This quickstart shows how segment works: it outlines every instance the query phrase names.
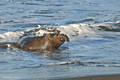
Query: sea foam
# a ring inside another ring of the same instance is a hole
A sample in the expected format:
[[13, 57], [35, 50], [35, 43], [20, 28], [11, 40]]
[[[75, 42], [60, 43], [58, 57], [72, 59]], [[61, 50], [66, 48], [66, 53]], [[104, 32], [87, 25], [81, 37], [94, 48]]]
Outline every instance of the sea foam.
[[60, 26], [52, 27], [45, 26], [41, 27], [39, 24], [37, 28], [35, 28], [29, 29], [25, 31], [9, 32], [5, 32], [7, 33], [0, 34], [0, 42], [18, 42], [20, 38], [24, 37], [25, 36], [42, 36], [46, 34], [54, 33], [59, 34], [64, 34], [68, 35], [68, 37], [72, 40], [81, 40], [87, 38], [85, 39], [89, 38], [90, 40], [90, 37], [99, 38], [101, 37], [100, 33], [103, 33], [104, 35], [104, 32], [109, 31], [119, 31], [119, 26], [113, 26], [117, 24], [119, 23], [117, 21], [116, 24], [115, 23], [113, 24], [90, 24], [92, 25], [88, 24], [81, 24], [83, 23], [77, 24], [72, 24], [64, 26]]

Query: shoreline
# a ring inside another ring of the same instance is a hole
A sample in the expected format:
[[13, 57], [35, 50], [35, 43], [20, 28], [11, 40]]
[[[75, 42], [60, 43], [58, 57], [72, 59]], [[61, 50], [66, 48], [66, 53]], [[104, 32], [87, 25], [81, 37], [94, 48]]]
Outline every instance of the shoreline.
[[100, 75], [90, 76], [82, 77], [68, 78], [54, 79], [49, 79], [52, 80], [120, 80], [120, 74], [114, 74], [110, 75]]

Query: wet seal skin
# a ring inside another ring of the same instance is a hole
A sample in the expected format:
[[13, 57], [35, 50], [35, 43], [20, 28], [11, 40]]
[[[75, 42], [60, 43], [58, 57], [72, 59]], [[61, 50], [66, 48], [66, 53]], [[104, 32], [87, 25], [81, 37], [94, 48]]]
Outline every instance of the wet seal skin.
[[61, 34], [56, 35], [58, 34], [47, 34], [47, 35], [39, 37], [26, 37], [20, 40], [18, 44], [19, 44], [20, 48], [24, 50], [31, 50], [29, 51], [38, 50], [50, 50], [57, 49], [65, 42], [69, 42], [69, 39], [67, 35]]
[[2, 45], [4, 44], [5, 47], [5, 44], [8, 44], [12, 46], [9, 48], [14, 48], [15, 47], [19, 48], [23, 50], [31, 51], [44, 50], [52, 50], [57, 49], [65, 42], [70, 42], [69, 39], [69, 37], [67, 35], [63, 34], [48, 34], [44, 36], [34, 37], [27, 37], [21, 38], [21, 40], [17, 43], [5, 43], [1, 44], [0, 45], [4, 46]]

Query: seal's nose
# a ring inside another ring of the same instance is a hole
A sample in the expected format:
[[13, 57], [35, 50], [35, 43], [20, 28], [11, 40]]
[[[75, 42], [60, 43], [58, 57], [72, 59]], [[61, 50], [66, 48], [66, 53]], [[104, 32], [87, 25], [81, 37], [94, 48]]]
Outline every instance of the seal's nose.
[[65, 41], [69, 43], [71, 41]]
[[68, 36], [66, 36], [65, 42], [70, 42], [70, 41]]

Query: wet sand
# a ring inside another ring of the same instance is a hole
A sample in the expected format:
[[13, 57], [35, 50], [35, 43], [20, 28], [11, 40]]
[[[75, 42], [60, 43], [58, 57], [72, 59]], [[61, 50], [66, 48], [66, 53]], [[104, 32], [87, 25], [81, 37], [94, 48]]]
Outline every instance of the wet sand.
[[54, 80], [120, 80], [120, 74], [117, 74], [113, 75], [106, 75], [94, 76], [82, 77], [70, 78], [58, 79], [51, 79]]

